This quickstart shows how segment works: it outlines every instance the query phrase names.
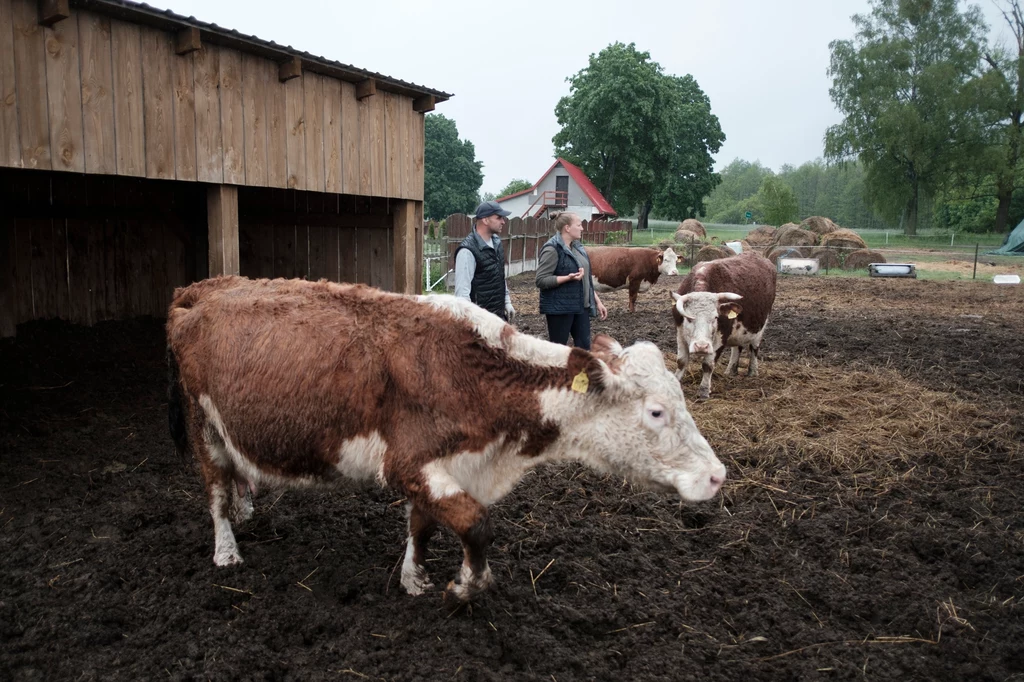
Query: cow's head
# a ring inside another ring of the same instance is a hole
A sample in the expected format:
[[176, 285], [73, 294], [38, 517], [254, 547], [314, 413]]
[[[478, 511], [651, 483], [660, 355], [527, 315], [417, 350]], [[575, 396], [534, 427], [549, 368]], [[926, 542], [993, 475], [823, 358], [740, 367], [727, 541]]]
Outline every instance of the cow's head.
[[660, 262], [658, 270], [660, 274], [668, 276], [678, 275], [677, 264], [678, 260], [678, 256], [674, 251], [672, 247], [667, 247], [661, 255]]
[[601, 391], [593, 396], [570, 429], [572, 446], [588, 454], [587, 461], [601, 469], [623, 476], [634, 482], [659, 490], [676, 492], [686, 501], [700, 501], [712, 498], [724, 482], [726, 470], [696, 426], [687, 408], [679, 382], [666, 367], [663, 353], [651, 342], [639, 342], [624, 349], [611, 337], [599, 335], [594, 339], [592, 353], [600, 361]]
[[688, 345], [688, 349], [691, 354], [705, 355], [715, 352], [723, 343], [719, 320], [720, 316], [734, 319], [742, 311], [742, 307], [738, 302], [743, 296], [734, 293], [692, 292], [683, 295], [673, 292], [675, 319], [684, 340]]

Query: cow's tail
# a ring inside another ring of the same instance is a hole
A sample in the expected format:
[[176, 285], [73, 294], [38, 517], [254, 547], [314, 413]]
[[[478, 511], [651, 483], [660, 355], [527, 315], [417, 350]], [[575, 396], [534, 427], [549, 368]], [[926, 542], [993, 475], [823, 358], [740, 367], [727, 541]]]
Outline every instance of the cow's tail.
[[190, 451], [188, 439], [185, 409], [183, 402], [178, 363], [172, 350], [169, 345], [167, 349], [168, 379], [167, 397], [168, 401], [168, 417], [170, 434], [181, 457], [185, 458]]

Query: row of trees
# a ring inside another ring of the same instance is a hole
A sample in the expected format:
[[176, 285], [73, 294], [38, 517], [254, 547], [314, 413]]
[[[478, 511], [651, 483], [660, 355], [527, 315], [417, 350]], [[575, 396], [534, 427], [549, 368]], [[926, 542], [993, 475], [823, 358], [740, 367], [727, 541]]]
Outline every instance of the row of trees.
[[[889, 222], [902, 222], [906, 233], [915, 234], [923, 207], [933, 203], [937, 218], [976, 227], [985, 222], [998, 233], [1009, 229], [1014, 194], [1024, 186], [1022, 132], [1024, 117], [1024, 17], [1018, 0], [996, 0], [1016, 43], [1009, 48], [987, 46], [987, 29], [978, 6], [961, 7], [959, 0], [873, 0], [871, 14], [854, 16], [855, 38], [830, 42], [831, 97], [845, 119], [825, 133], [825, 156], [831, 162], [859, 161], [863, 167], [864, 188], [874, 209]], [[995, 206], [990, 221], [980, 220], [977, 212]]]
[[[1024, 183], [1024, 18], [1019, 0], [995, 0], [1016, 42], [1008, 48], [988, 46], [980, 8], [952, 0], [871, 0], [871, 14], [854, 16], [855, 37], [830, 43], [831, 98], [845, 118], [824, 135], [824, 160], [772, 172], [754, 163], [735, 161], [721, 175], [713, 172], [713, 156], [726, 140], [708, 99], [692, 77], [671, 75], [633, 44], [614, 43], [589, 59], [588, 66], [567, 79], [571, 90], [554, 109], [560, 130], [553, 139], [555, 153], [580, 166], [621, 215], [639, 215], [638, 228], [646, 227], [648, 215], [674, 219], [703, 216], [712, 221], [741, 222], [749, 210], [760, 221], [776, 224], [814, 214], [827, 215], [848, 226], [900, 228], [913, 235], [920, 225], [954, 229], [1007, 231], [1024, 213], [1019, 203]], [[426, 211], [431, 218], [474, 208], [482, 178], [470, 141], [460, 141], [454, 123], [440, 115], [427, 116]], [[513, 180], [500, 194], [512, 193], [531, 185], [527, 180]]]

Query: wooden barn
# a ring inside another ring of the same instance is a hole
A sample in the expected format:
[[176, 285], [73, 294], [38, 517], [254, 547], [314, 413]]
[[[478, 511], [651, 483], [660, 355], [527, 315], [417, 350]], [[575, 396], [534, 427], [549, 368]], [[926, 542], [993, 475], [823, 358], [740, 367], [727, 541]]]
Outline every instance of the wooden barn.
[[253, 277], [298, 277], [362, 283], [400, 292], [420, 292], [424, 174], [424, 114], [450, 95], [127, 0], [0, 0], [0, 336], [14, 336], [18, 323], [54, 317], [82, 324], [141, 316], [164, 317], [174, 288], [211, 275], [234, 272]]

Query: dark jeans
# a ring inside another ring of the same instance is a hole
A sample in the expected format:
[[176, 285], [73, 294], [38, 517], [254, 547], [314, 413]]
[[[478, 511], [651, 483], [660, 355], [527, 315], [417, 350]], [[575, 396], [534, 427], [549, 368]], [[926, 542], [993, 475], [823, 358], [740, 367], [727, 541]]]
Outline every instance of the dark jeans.
[[567, 344], [570, 334], [573, 338], [574, 346], [586, 350], [590, 350], [591, 344], [591, 323], [589, 309], [581, 313], [569, 314], [550, 314], [546, 316], [549, 340], [561, 344]]

